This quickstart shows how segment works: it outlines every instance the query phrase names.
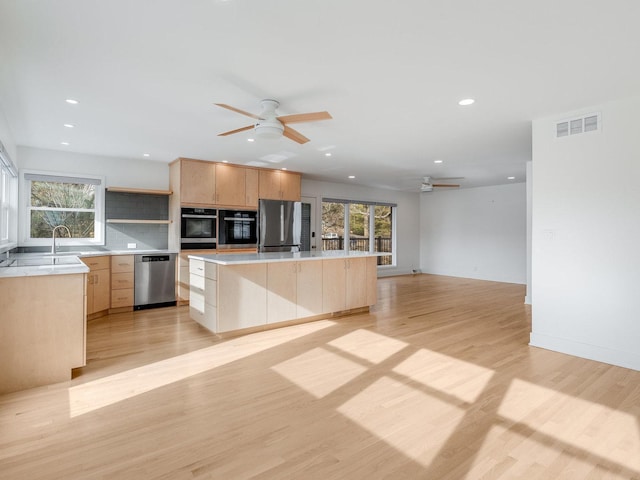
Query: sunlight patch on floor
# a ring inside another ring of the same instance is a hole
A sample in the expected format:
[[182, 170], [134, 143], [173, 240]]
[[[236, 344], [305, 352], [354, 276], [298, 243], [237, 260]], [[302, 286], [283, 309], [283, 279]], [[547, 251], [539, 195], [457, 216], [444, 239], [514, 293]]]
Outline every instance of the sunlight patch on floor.
[[358, 357], [374, 364], [378, 364], [407, 346], [407, 343], [393, 338], [363, 329], [358, 329], [343, 336], [329, 342], [328, 344], [350, 354]]
[[504, 418], [530, 426], [530, 428], [582, 450], [603, 458], [634, 471], [640, 475], [640, 436], [635, 417], [631, 414], [612, 409], [602, 404], [588, 401], [518, 379], [514, 379], [504, 397], [498, 412]]
[[315, 348], [272, 367], [274, 371], [304, 390], [318, 398], [324, 397], [354, 379], [366, 370], [364, 366], [321, 348]]
[[69, 388], [69, 403], [70, 417], [75, 417], [116, 403], [224, 365], [242, 359], [296, 339], [335, 325], [335, 322], [325, 320], [281, 328], [276, 336], [270, 331], [268, 336], [257, 333], [240, 337], [209, 347], [125, 371]]
[[458, 398], [468, 403], [473, 403], [482, 392], [494, 373], [492, 370], [445, 355], [425, 349], [421, 349], [393, 368], [393, 372], [400, 374], [412, 380], [428, 387]]
[[458, 424], [465, 414], [464, 410], [408, 386], [388, 377], [384, 376], [338, 407], [338, 411], [360, 426], [422, 465], [428, 466], [439, 453], [441, 448], [455, 431]]

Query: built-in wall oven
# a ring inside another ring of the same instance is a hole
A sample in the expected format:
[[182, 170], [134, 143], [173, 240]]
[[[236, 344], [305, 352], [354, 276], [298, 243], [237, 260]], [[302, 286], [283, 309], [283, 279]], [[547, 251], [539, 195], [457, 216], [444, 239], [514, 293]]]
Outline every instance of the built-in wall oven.
[[245, 210], [224, 210], [220, 209], [218, 213], [219, 224], [218, 243], [218, 249], [232, 249], [257, 248], [257, 211]]
[[215, 249], [217, 244], [217, 219], [218, 217], [216, 209], [197, 208], [185, 208], [181, 208], [181, 249]]

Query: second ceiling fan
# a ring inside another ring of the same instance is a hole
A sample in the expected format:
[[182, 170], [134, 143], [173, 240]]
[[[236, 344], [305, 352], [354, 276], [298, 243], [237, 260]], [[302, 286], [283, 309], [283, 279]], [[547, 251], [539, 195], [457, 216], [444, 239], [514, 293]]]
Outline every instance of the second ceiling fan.
[[331, 115], [327, 111], [279, 116], [278, 117], [276, 110], [280, 104], [277, 100], [266, 99], [261, 101], [262, 110], [260, 114], [256, 115], [231, 106], [230, 105], [217, 103], [215, 105], [258, 120], [254, 124], [218, 134], [218, 136], [225, 136], [253, 129], [257, 136], [267, 138], [276, 138], [284, 136], [300, 144], [306, 143], [310, 140], [299, 132], [288, 126], [289, 124], [332, 119]]

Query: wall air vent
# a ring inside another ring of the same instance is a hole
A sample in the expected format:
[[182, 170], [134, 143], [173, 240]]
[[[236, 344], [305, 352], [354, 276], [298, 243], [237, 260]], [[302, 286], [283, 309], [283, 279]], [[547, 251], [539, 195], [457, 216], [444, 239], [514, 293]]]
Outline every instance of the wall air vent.
[[601, 123], [600, 113], [592, 113], [580, 117], [563, 120], [556, 123], [556, 129], [555, 134], [556, 138], [571, 136], [587, 132], [600, 131]]

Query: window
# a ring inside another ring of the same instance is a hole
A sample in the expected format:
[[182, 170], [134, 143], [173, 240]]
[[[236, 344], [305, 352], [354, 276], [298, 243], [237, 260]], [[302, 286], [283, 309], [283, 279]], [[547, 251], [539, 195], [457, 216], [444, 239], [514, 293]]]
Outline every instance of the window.
[[[26, 206], [22, 229], [24, 243], [30, 245], [50, 245], [53, 228], [59, 225], [64, 225], [70, 230], [71, 238], [60, 238], [61, 243], [69, 245], [96, 244], [104, 244], [103, 206], [104, 202], [103, 178], [91, 176], [78, 176], [28, 171], [22, 172], [23, 200]], [[66, 230], [62, 230], [62, 237], [68, 236]]]
[[8, 171], [4, 168], [0, 168], [0, 246], [9, 243], [9, 223], [10, 201], [9, 188], [10, 188]]
[[322, 250], [344, 250], [389, 253], [378, 258], [378, 265], [395, 265], [393, 218], [395, 212], [396, 204], [342, 200], [324, 198], [322, 209]]
[[0, 250], [3, 252], [11, 248], [15, 245], [15, 228], [16, 220], [15, 210], [17, 202], [17, 180], [17, 170], [3, 144], [0, 141]]

